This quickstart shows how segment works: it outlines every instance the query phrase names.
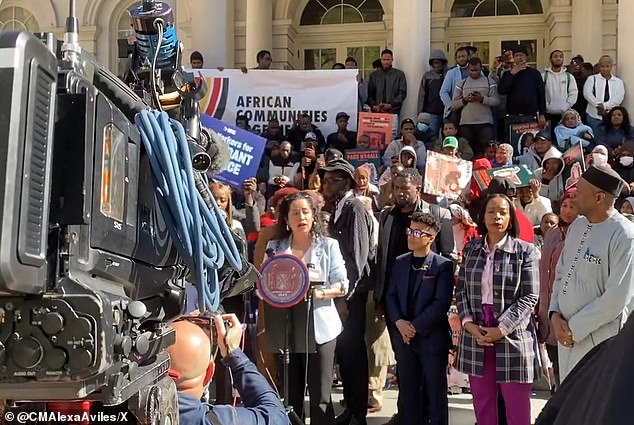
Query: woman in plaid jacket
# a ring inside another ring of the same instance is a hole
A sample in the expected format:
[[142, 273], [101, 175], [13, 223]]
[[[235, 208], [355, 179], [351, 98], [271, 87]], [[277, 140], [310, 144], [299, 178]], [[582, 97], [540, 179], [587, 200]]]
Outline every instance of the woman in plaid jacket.
[[513, 202], [503, 194], [495, 194], [488, 197], [482, 207], [478, 220], [478, 232], [484, 236], [468, 243], [464, 250], [464, 263], [461, 269], [456, 294], [457, 304], [465, 332], [461, 336], [456, 368], [469, 376], [475, 411], [478, 425], [497, 425], [497, 399], [499, 386], [505, 402], [508, 425], [531, 425], [530, 398], [532, 383], [539, 373], [538, 347], [532, 314], [538, 301], [539, 284], [537, 259], [534, 246], [518, 239], [518, 226]]

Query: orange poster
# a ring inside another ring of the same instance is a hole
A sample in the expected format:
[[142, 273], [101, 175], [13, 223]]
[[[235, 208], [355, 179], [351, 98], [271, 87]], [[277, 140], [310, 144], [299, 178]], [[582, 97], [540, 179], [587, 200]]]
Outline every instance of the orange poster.
[[427, 151], [427, 156], [423, 192], [427, 194], [445, 197], [449, 199], [457, 199], [463, 190], [470, 182], [472, 175], [472, 162], [431, 151]]
[[392, 133], [394, 116], [390, 114], [359, 112], [358, 127], [357, 146], [366, 148], [370, 147], [382, 150], [392, 141]]

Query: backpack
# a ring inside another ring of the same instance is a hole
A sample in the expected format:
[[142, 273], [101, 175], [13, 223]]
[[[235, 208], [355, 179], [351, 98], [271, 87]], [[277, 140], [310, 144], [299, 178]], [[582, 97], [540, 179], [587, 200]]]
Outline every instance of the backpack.
[[[566, 75], [567, 92], [569, 92], [570, 81], [571, 79], [571, 74], [567, 71], [565, 71]], [[548, 74], [549, 74], [546, 70], [542, 75], [545, 86], [546, 85], [548, 78]]]

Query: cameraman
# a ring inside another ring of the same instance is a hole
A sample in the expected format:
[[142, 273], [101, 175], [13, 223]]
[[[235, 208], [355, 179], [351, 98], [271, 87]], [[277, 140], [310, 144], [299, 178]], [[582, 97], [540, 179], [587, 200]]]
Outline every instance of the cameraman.
[[[242, 335], [242, 326], [234, 314], [219, 315], [212, 319], [193, 316], [186, 316], [173, 323], [176, 334], [176, 343], [168, 348], [171, 361], [170, 375], [175, 380], [179, 395], [179, 423], [186, 424], [227, 425], [288, 425], [288, 417], [277, 395], [253, 364], [239, 348]], [[241, 397], [244, 407], [235, 408], [229, 405], [211, 406], [200, 401], [205, 389], [213, 377], [215, 366], [213, 359], [215, 352], [211, 326], [215, 327], [219, 349], [224, 363], [232, 372], [234, 383]]]

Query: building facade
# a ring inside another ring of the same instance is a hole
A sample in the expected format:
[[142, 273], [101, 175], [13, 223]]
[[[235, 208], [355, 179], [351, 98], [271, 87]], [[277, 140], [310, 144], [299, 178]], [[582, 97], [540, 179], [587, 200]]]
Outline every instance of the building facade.
[[[336, 62], [343, 62], [348, 55], [356, 57], [365, 75], [370, 71], [372, 62], [384, 48], [392, 48], [395, 56], [395, 66], [405, 70], [411, 90], [415, 94], [431, 49], [444, 49], [451, 63], [455, 47], [466, 44], [478, 47], [478, 55], [486, 65], [504, 50], [519, 43], [529, 48], [529, 62], [541, 69], [548, 64], [549, 53], [554, 49], [564, 50], [567, 58], [581, 53], [587, 61], [595, 63], [602, 54], [612, 55], [617, 63], [616, 73], [628, 83], [634, 81], [634, 56], [626, 53], [628, 40], [634, 40], [634, 27], [625, 19], [634, 16], [634, 0], [316, 0], [165, 0], [175, 10], [177, 34], [185, 47], [185, 64], [192, 50], [202, 51], [207, 67], [255, 66], [255, 54], [261, 49], [272, 50], [275, 69], [328, 69]], [[126, 40], [131, 34], [127, 9], [141, 0], [86, 0], [78, 2], [77, 11], [81, 27], [80, 40], [83, 46], [117, 73], [126, 65], [119, 57], [119, 40]], [[6, 30], [52, 31], [61, 38], [69, 0], [1, 0], [0, 5], [0, 28]], [[405, 111], [412, 113], [416, 96], [409, 96]], [[634, 108], [634, 96], [628, 96], [626, 107]]]

